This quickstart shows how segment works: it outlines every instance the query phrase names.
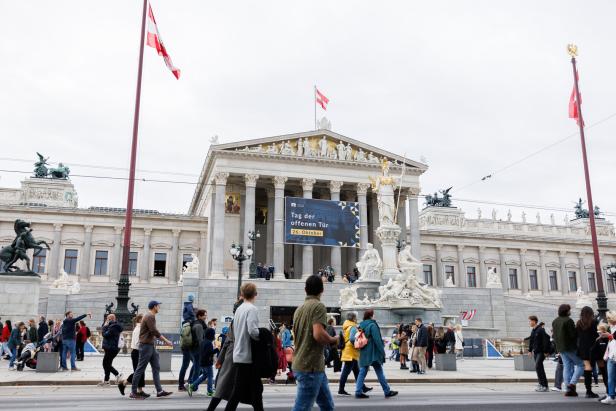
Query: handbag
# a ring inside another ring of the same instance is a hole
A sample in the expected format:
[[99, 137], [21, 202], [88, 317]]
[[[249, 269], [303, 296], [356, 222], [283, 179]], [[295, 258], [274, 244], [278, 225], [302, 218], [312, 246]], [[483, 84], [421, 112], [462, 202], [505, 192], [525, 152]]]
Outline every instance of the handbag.
[[354, 347], [357, 349], [360, 349], [366, 346], [368, 342], [368, 340], [366, 336], [365, 335], [363, 330], [359, 330], [355, 337]]

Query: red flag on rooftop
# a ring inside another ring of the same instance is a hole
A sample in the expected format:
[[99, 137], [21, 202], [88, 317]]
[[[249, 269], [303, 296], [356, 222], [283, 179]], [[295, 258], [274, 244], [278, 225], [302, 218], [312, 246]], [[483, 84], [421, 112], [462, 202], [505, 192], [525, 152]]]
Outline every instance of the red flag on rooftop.
[[316, 102], [324, 109], [322, 110], [326, 110], [329, 99], [317, 89], [315, 87], [315, 94]]
[[[569, 102], [569, 118], [575, 119], [578, 125], [580, 124], [580, 117], [578, 107], [578, 103], [581, 107], [581, 96], [577, 95], [576, 90], [575, 83], [574, 85], [571, 94]], [[579, 76], [576, 70], [575, 75], [579, 82]]]
[[165, 47], [159, 32], [157, 26], [152, 10], [151, 5], [148, 5], [148, 14], [147, 37], [147, 45], [156, 49], [157, 53], [162, 56], [168, 69], [172, 72], [176, 79], [179, 79], [180, 75], [180, 70], [174, 66], [170, 57]]

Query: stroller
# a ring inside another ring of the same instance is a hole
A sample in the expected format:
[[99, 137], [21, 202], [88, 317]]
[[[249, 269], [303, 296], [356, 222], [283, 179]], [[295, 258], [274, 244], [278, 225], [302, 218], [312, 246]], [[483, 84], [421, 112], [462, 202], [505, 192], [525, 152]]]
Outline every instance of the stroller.
[[32, 369], [36, 369], [38, 352], [42, 350], [45, 344], [49, 343], [51, 341], [52, 337], [51, 333], [47, 333], [41, 342], [36, 343], [30, 343], [25, 346], [21, 354], [15, 363], [17, 371], [22, 371], [26, 366]]

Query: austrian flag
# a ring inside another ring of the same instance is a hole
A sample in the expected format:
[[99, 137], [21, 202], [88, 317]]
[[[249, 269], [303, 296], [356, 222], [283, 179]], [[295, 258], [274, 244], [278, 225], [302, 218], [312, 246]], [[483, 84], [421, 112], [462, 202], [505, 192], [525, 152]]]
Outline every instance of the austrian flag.
[[157, 26], [153, 13], [151, 6], [148, 3], [148, 15], [147, 38], [147, 45], [151, 47], [156, 49], [158, 55], [162, 56], [168, 69], [172, 72], [176, 79], [179, 79], [180, 75], [180, 70], [174, 66], [170, 57], [165, 47], [159, 32]]
[[317, 103], [321, 106], [323, 110], [326, 110], [329, 99], [323, 94], [315, 87], [315, 95], [316, 103]]

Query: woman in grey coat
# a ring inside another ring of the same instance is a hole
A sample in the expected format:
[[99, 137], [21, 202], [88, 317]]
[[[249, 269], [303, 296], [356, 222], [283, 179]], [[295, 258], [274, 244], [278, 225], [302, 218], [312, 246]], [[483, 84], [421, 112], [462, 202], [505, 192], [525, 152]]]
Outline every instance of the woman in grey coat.
[[[214, 411], [223, 399], [227, 401], [229, 400], [233, 387], [234, 376], [233, 373], [233, 358], [234, 338], [233, 323], [231, 323], [228, 332], [227, 337], [222, 347], [215, 366], [219, 370], [216, 379], [216, 383], [215, 392], [206, 411]], [[243, 300], [238, 300], [234, 305], [233, 310], [233, 314], [235, 314], [236, 310], [243, 302]]]

